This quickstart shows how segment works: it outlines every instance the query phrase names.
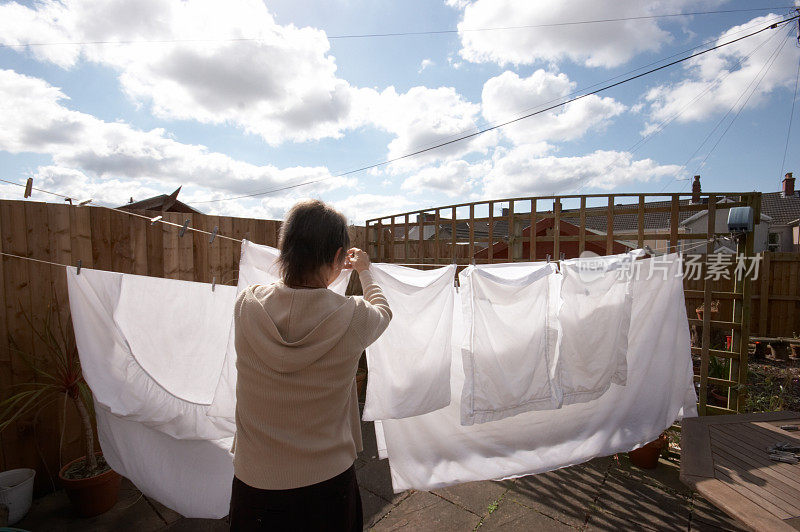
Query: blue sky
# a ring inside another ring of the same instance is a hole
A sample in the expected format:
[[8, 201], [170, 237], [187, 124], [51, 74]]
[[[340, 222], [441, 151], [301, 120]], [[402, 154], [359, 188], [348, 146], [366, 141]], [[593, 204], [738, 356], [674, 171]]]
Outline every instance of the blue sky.
[[[182, 199], [204, 211], [241, 216], [280, 218], [297, 199], [314, 196], [334, 203], [355, 222], [377, 215], [479, 199], [575, 192], [676, 192], [688, 189], [687, 177], [700, 172], [705, 191], [777, 191], [800, 55], [796, 21], [688, 62], [485, 135], [373, 170], [335, 178], [335, 174], [385, 160], [521, 114], [567, 94], [708, 41], [726, 42], [794, 12], [790, 2], [586, 0], [459, 0], [225, 1], [139, 0], [49, 1], [0, 3], [0, 43], [12, 46], [0, 47], [0, 177], [19, 183], [32, 176], [40, 188], [114, 205], [183, 187]], [[473, 30], [702, 11], [760, 9], [765, 10], [552, 27]], [[798, 104], [783, 172], [800, 169], [800, 108]], [[354, 34], [454, 30], [458, 33], [344, 39], [331, 37]], [[253, 198], [207, 202], [319, 179], [318, 183]], [[20, 188], [2, 185], [1, 197], [20, 198]], [[24, 47], [27, 43], [89, 43]], [[37, 193], [34, 199], [51, 201], [55, 198]]]

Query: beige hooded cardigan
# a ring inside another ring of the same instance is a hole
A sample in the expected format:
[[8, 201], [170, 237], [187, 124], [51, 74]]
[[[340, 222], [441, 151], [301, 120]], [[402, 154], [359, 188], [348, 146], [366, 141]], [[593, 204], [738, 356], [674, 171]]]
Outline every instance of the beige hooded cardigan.
[[355, 376], [361, 352], [382, 334], [391, 320], [391, 312], [383, 293], [367, 270], [359, 274], [364, 296], [345, 297], [326, 289], [293, 289], [280, 282], [268, 286], [254, 285], [242, 291], [236, 301], [234, 314], [237, 379], [236, 433], [234, 447], [234, 471], [237, 478], [254, 488], [275, 490], [302, 487], [332, 478], [350, 467], [362, 445]]

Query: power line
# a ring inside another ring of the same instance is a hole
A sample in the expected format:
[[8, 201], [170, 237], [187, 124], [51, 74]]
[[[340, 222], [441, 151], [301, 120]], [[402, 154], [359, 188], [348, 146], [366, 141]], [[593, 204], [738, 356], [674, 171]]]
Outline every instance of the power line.
[[798, 63], [798, 71], [796, 77], [794, 91], [788, 125], [787, 134], [784, 152], [781, 165], [781, 169], [779, 175], [779, 180], [784, 175], [785, 163], [786, 158], [787, 154], [794, 113], [798, 92], [798, 81], [800, 81], [800, 60]]
[[[744, 96], [753, 85], [772, 59], [782, 47], [780, 43], [769, 55], [762, 66], [756, 73], [752, 80], [746, 85], [737, 99], [715, 125], [707, 134], [703, 140], [681, 166], [681, 170], [685, 169], [691, 161], [702, 149], [725, 120], [733, 111]], [[683, 188], [688, 184], [688, 179], [680, 179], [677, 177], [672, 180], [665, 183], [661, 190], [662, 193], [668, 187], [676, 181], [682, 180], [687, 181], [684, 185]], [[775, 33], [772, 37], [764, 41], [755, 49], [748, 56], [752, 54], [779, 35], [779, 33]], [[732, 66], [727, 72], [726, 77], [734, 71], [743, 62], [744, 58], [736, 64]]]
[[[471, 32], [503, 31], [593, 24], [691, 16], [791, 9], [795, 6], [775, 6], [771, 7], [704, 11], [638, 16], [561, 22], [512, 26], [480, 28], [466, 28], [442, 30], [396, 32], [333, 35], [327, 36], [327, 40], [335, 40], [411, 36], [456, 34]], [[42, 42], [30, 43], [6, 44], [0, 43], [0, 47], [11, 48], [70, 45], [112, 45], [145, 44], [200, 43], [227, 42], [252, 42], [266, 40], [261, 37], [242, 37], [240, 38], [225, 38], [217, 39], [211, 38], [183, 39], [132, 40], [110, 41], [105, 40], [85, 41]]]
[[764, 27], [759, 30], [679, 59], [605, 86], [587, 93], [524, 115], [477, 131], [457, 138], [380, 162], [364, 166], [334, 175], [259, 192], [217, 199], [201, 201], [194, 203], [212, 203], [261, 196], [292, 189], [307, 185], [321, 182], [330, 179], [349, 175], [359, 172], [379, 167], [462, 141], [500, 128], [543, 113], [594, 94], [606, 91], [612, 88], [699, 56], [761, 33], [769, 29], [775, 29], [780, 25], [800, 18], [800, 14], [792, 17]]

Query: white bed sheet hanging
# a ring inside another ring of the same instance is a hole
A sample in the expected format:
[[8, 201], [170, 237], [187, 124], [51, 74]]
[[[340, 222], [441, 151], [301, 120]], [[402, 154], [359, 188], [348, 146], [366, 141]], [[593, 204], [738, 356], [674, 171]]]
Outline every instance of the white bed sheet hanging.
[[[247, 287], [256, 284], [267, 285], [280, 281], [280, 271], [277, 261], [280, 253], [278, 249], [269, 246], [256, 244], [246, 240], [242, 240], [236, 295]], [[234, 327], [231, 321], [227, 337], [227, 346], [220, 376], [216, 388], [213, 401], [208, 411], [209, 416], [234, 422], [236, 401], [235, 393], [237, 376]], [[343, 270], [337, 278], [328, 288], [341, 295], [345, 294], [351, 274], [351, 270]]]
[[562, 406], [594, 400], [606, 392], [612, 384], [625, 385], [627, 376], [627, 354], [632, 305], [631, 282], [632, 265], [638, 252], [617, 255], [571, 259], [560, 262], [561, 281], [558, 316], [559, 337], [556, 363], [555, 378], [558, 401]]
[[550, 263], [516, 263], [512, 264], [467, 267], [459, 276], [464, 330], [462, 349], [464, 383], [461, 395], [461, 424], [466, 425], [489, 422], [533, 410], [557, 408], [550, 372], [557, 337], [548, 307], [550, 278], [554, 271]]
[[79, 276], [75, 267], [66, 268], [71, 313], [84, 376], [97, 401], [116, 415], [148, 426], [178, 439], [215, 439], [233, 436], [234, 424], [225, 420], [215, 420], [207, 416], [210, 400], [224, 360], [224, 341], [230, 328], [236, 291], [233, 287], [218, 286], [213, 292], [208, 284], [130, 275], [83, 268]]
[[369, 374], [363, 420], [395, 419], [420, 415], [442, 408], [450, 403], [450, 368], [453, 307], [455, 291], [454, 285], [456, 266], [452, 265], [426, 271], [389, 264], [372, 264], [370, 270], [373, 278], [382, 290], [392, 311], [392, 319], [386, 331], [366, 350]]
[[[654, 439], [677, 419], [697, 415], [680, 261], [676, 254], [662, 259], [669, 279], [663, 281], [658, 275], [647, 280], [648, 261], [639, 261], [633, 270], [646, 270], [632, 282], [633, 308], [628, 346], [627, 386], [612, 386], [609, 391], [594, 401], [567, 406], [557, 410], [528, 412], [488, 423], [462, 427], [460, 391], [465, 379], [458, 350], [454, 348], [451, 370], [451, 392], [453, 399], [448, 407], [414, 418], [387, 420], [375, 425], [377, 431], [383, 430], [388, 456], [394, 491], [398, 492], [407, 489], [429, 490], [469, 481], [507, 478], [543, 472], [584, 462], [592, 458], [629, 450]], [[459, 338], [463, 327], [459, 313], [454, 313], [454, 338]], [[557, 287], [557, 276], [551, 277]]]

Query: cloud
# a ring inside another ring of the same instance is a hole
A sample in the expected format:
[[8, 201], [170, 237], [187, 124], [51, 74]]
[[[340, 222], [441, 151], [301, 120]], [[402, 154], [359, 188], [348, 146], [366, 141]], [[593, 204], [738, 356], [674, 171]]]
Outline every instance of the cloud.
[[[371, 120], [379, 127], [395, 135], [394, 139], [389, 143], [388, 158], [395, 158], [443, 142], [447, 142], [465, 134], [477, 131], [480, 106], [466, 100], [451, 87], [442, 87], [434, 89], [417, 86], [400, 95], [392, 86], [386, 89], [368, 103]], [[394, 173], [406, 172], [436, 161], [460, 158], [469, 153], [478, 152], [484, 153], [497, 142], [497, 134], [485, 134], [393, 163], [389, 170]]]
[[[627, 107], [611, 98], [591, 95], [564, 106], [501, 128], [504, 135], [516, 144], [535, 143], [543, 141], [556, 142], [575, 140], [585, 135], [589, 130], [603, 127], [614, 117], [622, 113]], [[503, 122], [532, 111], [554, 104], [577, 86], [563, 73], [555, 74], [539, 69], [526, 78], [520, 78], [515, 72], [507, 71], [487, 81], [484, 85], [482, 93], [483, 115], [491, 123]]]
[[436, 65], [434, 61], [428, 58], [426, 58], [421, 61], [418, 71], [418, 73], [420, 73], [425, 70], [425, 69], [434, 65]]
[[[753, 81], [786, 35], [786, 29], [783, 25], [780, 30], [768, 31], [708, 53], [686, 62], [684, 79], [675, 83], [659, 85], [649, 90], [644, 99], [649, 105], [649, 122], [643, 134], [652, 131], [656, 123], [678, 114], [677, 119], [680, 123], [702, 120], [731, 108], [748, 88], [754, 87]], [[800, 60], [800, 49], [788, 42], [779, 54], [748, 102], [748, 106], [756, 106], [766, 101], [769, 94], [779, 88], [793, 86], [797, 65]], [[731, 28], [719, 36], [717, 44], [730, 41], [741, 36], [744, 28], [752, 30], [762, 27], [775, 19], [776, 15], [770, 14]], [[692, 105], [692, 101], [706, 90], [711, 89]], [[743, 97], [738, 105], [744, 102]]]
[[[204, 146], [177, 142], [160, 129], [141, 131], [121, 122], [106, 122], [87, 114], [68, 109], [62, 104], [67, 98], [61, 91], [40, 79], [22, 75], [10, 70], [0, 70], [0, 149], [12, 153], [27, 152], [49, 154], [54, 164], [39, 168], [37, 176], [58, 192], [73, 194], [80, 192], [110, 203], [120, 203], [132, 196], [140, 197], [168, 187], [190, 184], [205, 190], [206, 196], [218, 197], [280, 187], [306, 180], [331, 177], [326, 167], [297, 167], [280, 169], [271, 165], [259, 166], [233, 159], [226, 155], [210, 151]], [[353, 185], [354, 179], [332, 178], [308, 188], [317, 192]]]
[[491, 162], [486, 160], [473, 164], [463, 160], [454, 160], [435, 166], [430, 166], [417, 171], [402, 183], [401, 188], [415, 194], [422, 194], [428, 192], [439, 192], [451, 197], [464, 197], [470, 194], [480, 182], [482, 178], [491, 168]]
[[363, 224], [365, 220], [389, 214], [411, 210], [422, 207], [418, 201], [414, 201], [404, 196], [398, 195], [380, 195], [364, 193], [349, 196], [343, 200], [333, 201], [332, 204], [346, 216], [350, 224]]
[[672, 40], [670, 33], [661, 28], [655, 19], [644, 19], [602, 23], [496, 30], [485, 30], [489, 28], [504, 28], [612, 18], [619, 18], [678, 12], [684, 6], [692, 3], [688, 0], [655, 0], [645, 3], [638, 0], [574, 0], [567, 2], [556, 2], [545, 0], [448, 0], [448, 5], [463, 11], [462, 19], [458, 25], [462, 45], [460, 53], [464, 59], [473, 62], [492, 62], [502, 65], [512, 64], [516, 65], [533, 64], [538, 61], [561, 61], [566, 59], [592, 67], [614, 67], [625, 63], [639, 53], [657, 51]]
[[501, 197], [563, 193], [574, 192], [578, 187], [595, 188], [609, 190], [636, 182], [647, 182], [668, 176], [676, 176], [682, 169], [677, 165], [660, 165], [650, 159], [634, 160], [632, 153], [598, 150], [587, 155], [571, 157], [541, 156], [541, 146], [531, 145], [523, 145], [509, 149], [500, 148], [495, 151], [492, 162], [493, 166], [483, 182], [483, 197]]

